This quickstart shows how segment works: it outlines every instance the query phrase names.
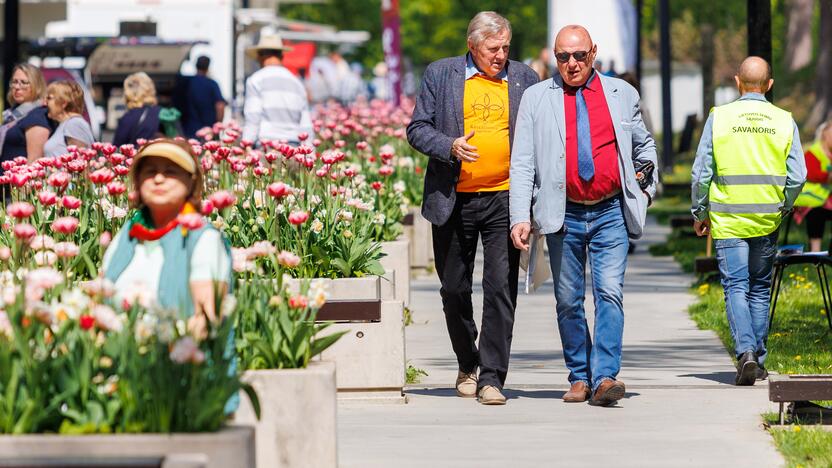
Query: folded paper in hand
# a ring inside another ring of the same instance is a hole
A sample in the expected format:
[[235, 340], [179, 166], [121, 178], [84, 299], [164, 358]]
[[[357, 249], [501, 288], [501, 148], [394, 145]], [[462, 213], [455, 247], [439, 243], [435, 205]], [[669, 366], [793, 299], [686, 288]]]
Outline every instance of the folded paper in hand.
[[525, 280], [525, 293], [529, 294], [533, 292], [551, 276], [550, 267], [546, 259], [544, 251], [545, 243], [545, 235], [532, 231], [530, 235], [530, 249], [521, 252], [520, 263], [520, 267], [526, 271]]

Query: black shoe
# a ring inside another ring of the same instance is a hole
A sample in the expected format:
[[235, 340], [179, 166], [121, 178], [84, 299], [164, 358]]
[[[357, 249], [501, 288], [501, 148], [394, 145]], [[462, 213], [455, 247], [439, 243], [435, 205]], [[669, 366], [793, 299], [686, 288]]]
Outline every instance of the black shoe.
[[766, 380], [768, 377], [768, 373], [767, 369], [763, 366], [758, 364], [758, 368], [756, 372], [756, 379], [759, 380]]
[[757, 377], [758, 367], [755, 354], [751, 351], [747, 351], [740, 356], [737, 365], [737, 373], [735, 383], [735, 385], [742, 386], [749, 386], [754, 385]]

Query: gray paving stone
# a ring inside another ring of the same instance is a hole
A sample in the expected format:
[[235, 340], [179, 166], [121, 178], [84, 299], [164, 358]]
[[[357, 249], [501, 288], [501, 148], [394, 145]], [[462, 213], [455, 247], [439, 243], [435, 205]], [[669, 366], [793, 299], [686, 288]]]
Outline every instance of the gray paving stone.
[[[686, 312], [693, 299], [688, 290], [693, 278], [681, 273], [672, 259], [650, 257], [646, 245], [663, 239], [667, 230], [652, 223], [630, 259], [625, 284], [625, 326], [623, 364], [619, 378], [627, 384], [628, 394], [617, 408], [598, 408], [560, 401], [569, 386], [556, 326], [551, 281], [534, 294], [519, 296], [509, 375], [505, 390], [510, 402], [504, 407], [488, 407], [455, 396], [452, 387], [458, 369], [446, 332], [439, 294], [439, 284], [435, 276], [414, 280], [411, 286], [412, 307], [416, 323], [407, 328], [407, 356], [413, 365], [427, 371], [429, 375], [408, 389], [409, 404], [394, 406], [339, 406], [339, 458], [341, 467], [512, 467], [616, 465], [629, 467], [704, 466], [761, 467], [782, 465], [784, 461], [761, 426], [760, 413], [775, 410], [767, 399], [767, 385], [739, 388], [732, 386], [734, 371], [730, 357], [714, 333], [697, 329]], [[477, 282], [474, 300], [475, 310], [481, 310], [482, 294]], [[592, 317], [592, 297], [588, 291], [588, 316]]]

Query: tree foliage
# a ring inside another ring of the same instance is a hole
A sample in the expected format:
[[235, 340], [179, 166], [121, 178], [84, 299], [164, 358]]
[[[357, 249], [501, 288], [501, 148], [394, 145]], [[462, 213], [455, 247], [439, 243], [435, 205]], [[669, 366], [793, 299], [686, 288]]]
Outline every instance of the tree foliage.
[[[478, 11], [493, 10], [507, 17], [512, 24], [513, 34], [510, 56], [515, 59], [523, 59], [537, 56], [540, 49], [547, 46], [547, 0], [516, 0], [509, 2], [505, 0], [400, 0], [401, 38], [403, 53], [412, 63], [415, 68], [420, 68], [437, 59], [464, 53], [466, 49], [466, 33], [468, 22]], [[357, 50], [348, 58], [356, 60], [369, 67], [383, 60], [380, 40], [381, 34], [380, 0], [331, 0], [325, 4], [287, 5], [281, 6], [280, 14], [287, 18], [331, 24], [342, 30], [367, 30], [373, 39]]]

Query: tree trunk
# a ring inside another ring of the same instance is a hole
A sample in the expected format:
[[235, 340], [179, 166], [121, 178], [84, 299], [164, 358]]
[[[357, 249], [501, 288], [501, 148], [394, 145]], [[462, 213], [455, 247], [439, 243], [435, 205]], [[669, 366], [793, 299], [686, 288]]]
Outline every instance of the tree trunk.
[[815, 89], [816, 93], [814, 106], [807, 122], [808, 127], [815, 127], [827, 119], [832, 118], [832, 1], [825, 0], [820, 2], [820, 17], [819, 52], [817, 63]]
[[787, 67], [791, 71], [795, 71], [807, 66], [811, 62], [812, 54], [812, 23], [814, 8], [814, 0], [790, 0], [788, 3], [788, 19], [787, 42], [786, 50], [791, 52], [786, 54], [785, 58]]

